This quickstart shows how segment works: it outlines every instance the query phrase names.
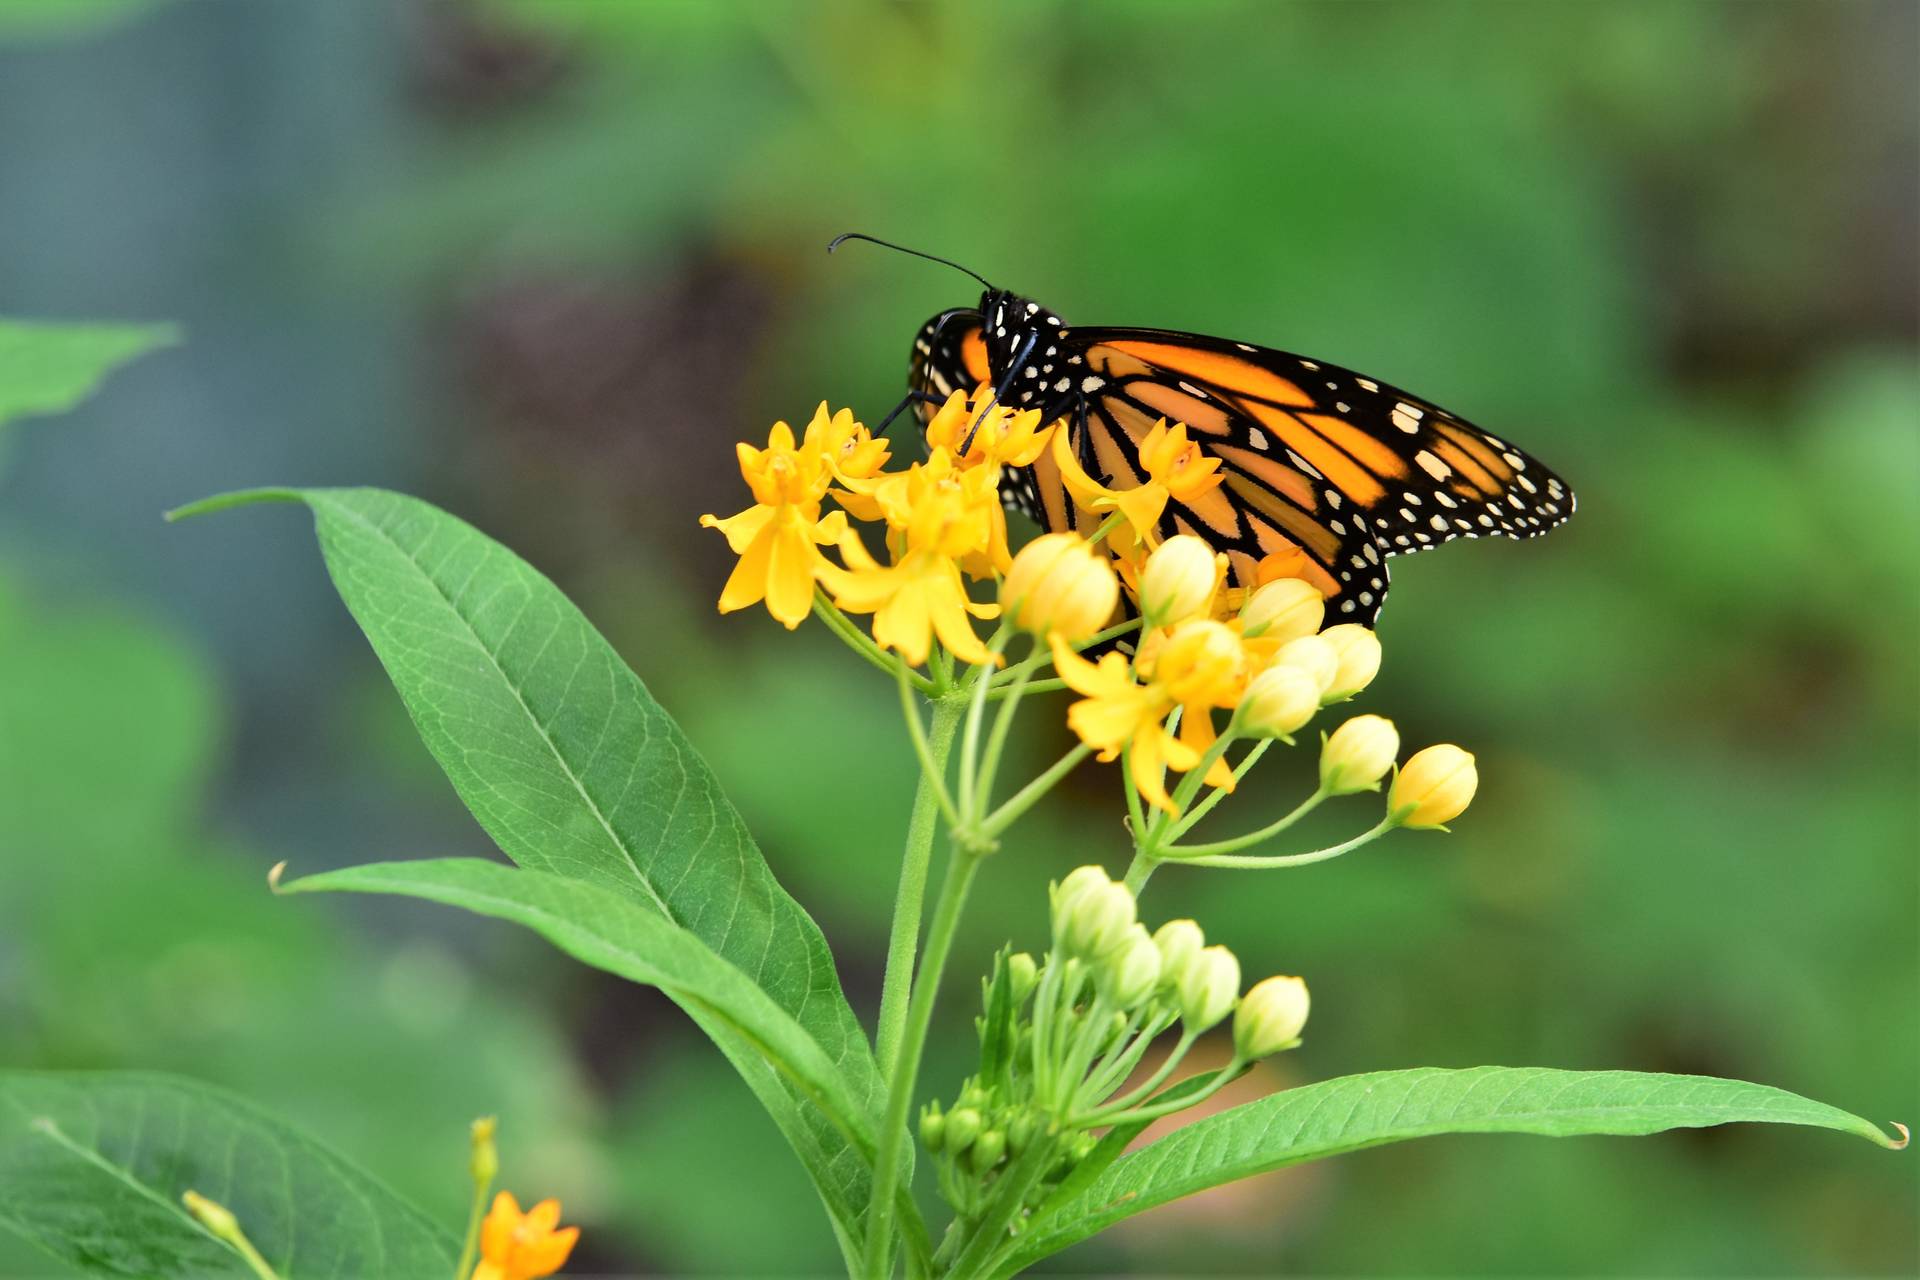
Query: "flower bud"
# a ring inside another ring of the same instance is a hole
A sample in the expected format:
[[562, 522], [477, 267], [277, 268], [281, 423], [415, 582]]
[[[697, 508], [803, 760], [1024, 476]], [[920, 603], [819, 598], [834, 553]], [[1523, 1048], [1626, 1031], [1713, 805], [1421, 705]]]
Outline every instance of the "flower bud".
[[1032, 992], [1037, 980], [1037, 966], [1033, 956], [1022, 951], [1007, 958], [1007, 971], [1012, 1005], [1017, 1009]]
[[1437, 828], [1455, 818], [1467, 808], [1477, 790], [1477, 773], [1474, 756], [1453, 744], [1440, 744], [1421, 749], [1402, 766], [1389, 791], [1388, 813], [1397, 816], [1397, 824], [1413, 828]]
[[1324, 696], [1326, 701], [1331, 702], [1349, 699], [1372, 682], [1381, 665], [1381, 646], [1377, 636], [1372, 630], [1356, 623], [1335, 625], [1320, 633], [1321, 638], [1332, 645], [1339, 659], [1336, 673]]
[[1162, 627], [1205, 614], [1221, 578], [1221, 558], [1203, 539], [1183, 533], [1168, 539], [1149, 555], [1139, 581], [1138, 595], [1141, 613], [1148, 627]]
[[1190, 620], [1175, 627], [1154, 661], [1154, 678], [1163, 684], [1174, 701], [1186, 704], [1230, 705], [1246, 656], [1239, 636], [1224, 624], [1210, 620]]
[[495, 1137], [497, 1126], [497, 1118], [489, 1116], [475, 1119], [470, 1126], [470, 1172], [473, 1182], [480, 1187], [490, 1187], [499, 1170], [499, 1160]]
[[969, 1162], [975, 1174], [985, 1174], [999, 1163], [1006, 1150], [1007, 1142], [1005, 1132], [996, 1129], [983, 1132], [975, 1141], [969, 1151]]
[[1192, 958], [1180, 980], [1178, 992], [1182, 1020], [1189, 1031], [1200, 1034], [1216, 1025], [1232, 1011], [1239, 990], [1240, 968], [1237, 958], [1225, 946], [1215, 945], [1204, 948]]
[[1026, 544], [1014, 558], [1000, 589], [1000, 600], [1009, 620], [1022, 629], [1041, 636], [1058, 631], [1070, 644], [1087, 639], [1106, 625], [1118, 605], [1119, 583], [1106, 559], [1085, 540], [1068, 532], [1043, 535]]
[[1180, 919], [1164, 923], [1151, 937], [1161, 956], [1160, 988], [1170, 990], [1176, 987], [1187, 968], [1205, 945], [1203, 930], [1192, 919]]
[[1063, 946], [1065, 924], [1070, 914], [1073, 902], [1090, 890], [1102, 888], [1111, 883], [1111, 879], [1100, 866], [1086, 865], [1076, 869], [1050, 889], [1053, 937], [1056, 947]]
[[1252, 594], [1240, 615], [1243, 632], [1248, 638], [1263, 637], [1284, 641], [1318, 632], [1324, 618], [1324, 598], [1313, 585], [1299, 578], [1281, 578], [1262, 586]]
[[945, 1118], [936, 1101], [928, 1105], [921, 1113], [919, 1131], [922, 1143], [931, 1153], [941, 1150], [945, 1133]]
[[1012, 1154], [1017, 1155], [1028, 1148], [1040, 1130], [1040, 1120], [1032, 1110], [1021, 1110], [1014, 1115], [1007, 1128], [1007, 1149]]
[[1107, 1002], [1118, 1009], [1131, 1010], [1152, 995], [1161, 977], [1161, 953], [1144, 927], [1136, 923], [1128, 931], [1124, 940], [1104, 956], [1096, 979]]
[[1377, 789], [1380, 781], [1392, 767], [1399, 749], [1399, 736], [1392, 722], [1382, 717], [1370, 714], [1349, 718], [1324, 741], [1320, 761], [1321, 788], [1329, 795], [1336, 796]]
[[956, 1156], [967, 1150], [980, 1135], [983, 1128], [983, 1118], [978, 1110], [968, 1107], [956, 1108], [946, 1116], [942, 1145], [947, 1154]]
[[1319, 634], [1298, 637], [1283, 644], [1274, 655], [1274, 664], [1297, 667], [1312, 676], [1323, 694], [1331, 686], [1339, 667], [1339, 655], [1333, 646]]
[[1105, 885], [1093, 887], [1073, 898], [1060, 925], [1062, 946], [1067, 953], [1092, 963], [1123, 942], [1136, 922], [1137, 909], [1133, 896], [1123, 885], [1109, 880]]
[[1314, 677], [1302, 668], [1286, 665], [1275, 665], [1258, 674], [1249, 684], [1236, 712], [1237, 727], [1241, 732], [1258, 737], [1284, 737], [1308, 723], [1317, 712], [1321, 703], [1321, 689]]
[[1261, 981], [1246, 993], [1235, 1012], [1233, 1034], [1236, 1055], [1245, 1061], [1257, 1061], [1297, 1044], [1309, 1014], [1309, 992], [1303, 980], [1293, 976], [1276, 976]]

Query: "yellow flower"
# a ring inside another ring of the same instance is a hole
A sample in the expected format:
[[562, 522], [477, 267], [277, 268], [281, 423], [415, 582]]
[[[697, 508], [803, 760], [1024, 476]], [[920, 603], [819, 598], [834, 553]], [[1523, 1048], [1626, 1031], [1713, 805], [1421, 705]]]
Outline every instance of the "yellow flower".
[[1399, 734], [1391, 721], [1376, 715], [1362, 715], [1348, 719], [1324, 740], [1320, 762], [1321, 787], [1330, 795], [1343, 795], [1365, 790], [1377, 790], [1380, 781], [1392, 767], [1399, 748]]
[[1239, 726], [1244, 732], [1257, 736], [1288, 739], [1291, 734], [1308, 723], [1319, 708], [1319, 687], [1311, 674], [1301, 668], [1277, 663], [1251, 680], [1238, 710]]
[[[1169, 697], [1183, 708], [1178, 740], [1198, 756], [1208, 750], [1217, 739], [1212, 720], [1213, 709], [1235, 707], [1246, 687], [1249, 674], [1248, 656], [1238, 633], [1223, 623], [1207, 619], [1193, 619], [1172, 628], [1151, 655], [1151, 679], [1165, 687]], [[1235, 787], [1232, 771], [1223, 758], [1214, 762], [1205, 779], [1210, 785], [1230, 791]]]
[[1382, 659], [1382, 646], [1375, 631], [1356, 623], [1345, 623], [1331, 627], [1320, 633], [1320, 638], [1333, 647], [1338, 662], [1335, 675], [1323, 694], [1323, 700], [1330, 703], [1349, 699], [1372, 682], [1379, 670]]
[[1058, 634], [1051, 639], [1056, 669], [1066, 685], [1085, 696], [1068, 707], [1068, 727], [1104, 761], [1111, 761], [1129, 747], [1130, 780], [1139, 794], [1154, 806], [1170, 812], [1176, 811], [1161, 779], [1165, 769], [1188, 770], [1198, 763], [1198, 754], [1166, 732], [1165, 718], [1175, 704], [1165, 688], [1156, 681], [1143, 685], [1135, 681], [1126, 658], [1118, 653], [1106, 653], [1097, 665], [1073, 652]]
[[823, 459], [835, 476], [843, 480], [864, 480], [877, 474], [889, 459], [889, 444], [884, 438], [874, 438], [865, 426], [854, 419], [849, 408], [830, 414], [824, 400], [817, 408], [805, 432], [806, 446], [818, 448]]
[[925, 436], [929, 449], [944, 448], [953, 454], [960, 467], [986, 466], [1030, 466], [1044, 450], [1053, 427], [1041, 428], [1039, 410], [1012, 410], [992, 399], [992, 388], [983, 384], [972, 392], [954, 391], [927, 424]]
[[1141, 485], [1125, 490], [1108, 489], [1089, 477], [1073, 454], [1066, 431], [1053, 432], [1052, 455], [1061, 472], [1063, 481], [1080, 506], [1093, 511], [1112, 509], [1122, 513], [1135, 538], [1151, 546], [1158, 544], [1157, 523], [1171, 497], [1189, 503], [1219, 486], [1225, 479], [1219, 460], [1209, 456], [1188, 436], [1185, 423], [1169, 425], [1163, 417], [1141, 440], [1137, 456], [1148, 477]]
[[471, 1280], [533, 1280], [555, 1274], [565, 1263], [580, 1234], [577, 1226], [557, 1230], [561, 1209], [556, 1199], [543, 1200], [524, 1213], [509, 1192], [499, 1192], [480, 1228], [480, 1260]]
[[1467, 808], [1477, 789], [1477, 771], [1474, 756], [1453, 744], [1440, 744], [1421, 749], [1402, 766], [1389, 791], [1387, 807], [1397, 824], [1414, 828], [1437, 828], [1454, 819]]
[[881, 566], [850, 536], [841, 542], [847, 569], [826, 564], [820, 575], [842, 611], [873, 614], [872, 635], [881, 647], [898, 651], [912, 667], [926, 664], [935, 635], [948, 650], [970, 664], [995, 660], [970, 623], [969, 616], [984, 618], [998, 616], [997, 606], [974, 603], [968, 596], [960, 571], [952, 557], [910, 545], [895, 565]]
[[1072, 533], [1053, 533], [1034, 538], [1015, 557], [1000, 590], [1001, 603], [1016, 626], [1041, 636], [1057, 631], [1072, 644], [1086, 640], [1106, 625], [1118, 605], [1119, 584], [1107, 561], [1085, 540]]
[[727, 519], [704, 514], [700, 524], [721, 530], [739, 560], [722, 591], [718, 609], [724, 614], [765, 601], [771, 615], [793, 630], [811, 610], [816, 577], [827, 563], [817, 547], [838, 541], [845, 532], [845, 516], [837, 511], [821, 519], [819, 505], [834, 475], [823, 454], [824, 434], [809, 429], [807, 442], [796, 447], [792, 429], [780, 421], [770, 431], [768, 447], [764, 451], [744, 443], [736, 446], [740, 468], [757, 504]]
[[1318, 632], [1324, 617], [1324, 598], [1310, 583], [1298, 578], [1282, 578], [1261, 586], [1251, 594], [1239, 616], [1245, 635], [1249, 638], [1264, 637], [1282, 642]]

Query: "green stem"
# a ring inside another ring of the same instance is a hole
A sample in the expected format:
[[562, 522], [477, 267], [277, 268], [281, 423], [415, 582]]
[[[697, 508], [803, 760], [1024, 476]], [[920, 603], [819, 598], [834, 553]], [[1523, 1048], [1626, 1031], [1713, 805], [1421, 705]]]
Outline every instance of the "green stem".
[[[904, 659], [896, 659], [895, 670], [898, 677], [899, 696], [913, 747], [921, 765], [923, 780], [930, 783], [939, 808], [951, 826], [957, 828], [960, 824], [960, 816], [945, 784], [944, 757], [938, 764], [934, 760], [918, 708], [914, 705]], [[935, 699], [936, 708], [947, 704], [947, 698]]]
[[1157, 865], [1156, 860], [1138, 848], [1125, 874], [1123, 882], [1128, 891], [1138, 898]]
[[477, 1253], [480, 1227], [486, 1208], [486, 1199], [490, 1186], [476, 1180], [470, 1214], [462, 1250], [454, 1276], [454, 1280], [465, 1280], [472, 1275]]
[[1070, 749], [1053, 765], [1008, 800], [981, 823], [981, 833], [988, 839], [995, 837], [1036, 803], [1069, 772], [1091, 753], [1092, 748], [1082, 742]]
[[[1074, 1118], [1075, 1125], [1083, 1125], [1095, 1122], [1094, 1118], [1105, 1112], [1122, 1111], [1151, 1096], [1177, 1068], [1197, 1039], [1196, 1033], [1183, 1028], [1183, 1033], [1172, 1051], [1152, 1077], [1122, 1098], [1114, 1099], [1096, 1107], [1085, 1116]], [[1151, 1035], [1159, 1034], [1157, 1029]]]
[[891, 926], [876, 1039], [877, 1059], [883, 1076], [890, 1072], [904, 1026], [921, 921], [927, 878], [940, 803], [938, 791], [962, 712], [962, 703], [951, 697], [934, 702], [927, 761], [934, 773], [924, 771], [917, 786], [910, 817]]
[[[1177, 840], [1207, 815], [1229, 792], [1223, 788], [1215, 788], [1202, 798], [1173, 825], [1168, 834], [1171, 840]], [[1233, 770], [1236, 787], [1254, 767], [1276, 739], [1262, 739], [1255, 744]]]
[[[845, 614], [831, 603], [823, 592], [817, 591], [813, 603], [813, 613], [858, 655], [881, 670], [891, 673], [895, 668], [895, 659], [850, 621]], [[909, 680], [922, 694], [931, 694], [934, 684], [916, 672], [909, 672]]]
[[[959, 800], [962, 814], [968, 822], [975, 822], [982, 816], [986, 801], [978, 792], [981, 737], [983, 727], [986, 697], [996, 663], [991, 660], [978, 666], [970, 673], [971, 693], [968, 699], [964, 736], [959, 767]], [[989, 653], [996, 659], [1004, 647], [1007, 632], [1004, 626], [989, 641]]]
[[1183, 852], [1169, 860], [1184, 865], [1236, 869], [1274, 869], [1304, 866], [1338, 857], [1375, 839], [1398, 825], [1392, 818], [1387, 818], [1368, 831], [1353, 839], [1331, 847], [1295, 855], [1265, 857], [1253, 856], [1214, 856], [1190, 857]]
[[932, 919], [922, 965], [912, 988], [905, 1031], [890, 1073], [886, 1110], [878, 1136], [864, 1260], [867, 1280], [886, 1280], [892, 1244], [895, 1191], [899, 1186], [903, 1153], [914, 1090], [941, 978], [966, 898], [981, 859], [958, 846], [952, 852]]
[[1330, 793], [1322, 788], [1317, 790], [1292, 811], [1257, 831], [1242, 836], [1215, 842], [1182, 846], [1170, 846], [1159, 851], [1164, 858], [1185, 860], [1194, 857], [1213, 856], [1234, 853], [1261, 843], [1283, 832], [1327, 799]]
[[1033, 654], [1014, 667], [1014, 681], [1006, 691], [1002, 705], [996, 715], [980, 766], [978, 786], [980, 810], [984, 810], [990, 805], [999, 762], [1019, 704], [1034, 672], [1048, 657], [1047, 650], [1036, 642]]
[[984, 1265], [1005, 1240], [1008, 1227], [1018, 1215], [1028, 1196], [1053, 1163], [1056, 1154], [1051, 1136], [1043, 1133], [1035, 1136], [1030, 1146], [999, 1172], [992, 1198], [981, 1213], [963, 1249], [947, 1273], [955, 1277], [969, 1277], [987, 1274]]
[[1251, 1064], [1236, 1059], [1223, 1068], [1206, 1086], [1197, 1092], [1160, 1105], [1110, 1113], [1098, 1113], [1081, 1121], [1082, 1124], [1108, 1125], [1131, 1124], [1151, 1121], [1202, 1102], [1243, 1074]]

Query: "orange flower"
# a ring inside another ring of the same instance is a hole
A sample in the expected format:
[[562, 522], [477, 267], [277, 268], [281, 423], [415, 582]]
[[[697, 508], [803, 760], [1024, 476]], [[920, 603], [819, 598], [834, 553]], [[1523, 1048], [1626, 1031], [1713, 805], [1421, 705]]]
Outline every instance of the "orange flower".
[[984, 384], [970, 393], [955, 390], [929, 421], [924, 433], [929, 449], [943, 448], [952, 453], [960, 466], [969, 468], [983, 465], [1024, 467], [1032, 464], [1044, 450], [1053, 427], [1040, 428], [1038, 410], [1012, 410], [992, 399], [992, 388]]
[[[811, 610], [815, 579], [826, 562], [817, 547], [838, 541], [845, 531], [845, 515], [835, 511], [822, 520], [819, 506], [835, 473], [824, 452], [831, 433], [826, 429], [840, 419], [827, 419], [823, 403], [803, 443], [796, 447], [793, 431], [784, 421], [774, 424], [765, 450], [743, 443], [736, 447], [741, 471], [757, 504], [726, 519], [704, 514], [701, 525], [719, 529], [740, 559], [725, 585], [719, 603], [720, 612], [730, 612], [765, 601], [770, 613], [790, 629], [796, 628]], [[844, 413], [849, 429], [844, 438], [851, 442], [863, 430]]]
[[1107, 489], [1089, 476], [1074, 456], [1065, 432], [1054, 432], [1051, 451], [1065, 484], [1081, 507], [1094, 511], [1115, 509], [1123, 515], [1135, 538], [1151, 547], [1158, 544], [1157, 524], [1170, 498], [1190, 501], [1218, 487], [1225, 479], [1219, 459], [1208, 456], [1188, 435], [1188, 428], [1182, 422], [1171, 425], [1162, 417], [1140, 442], [1137, 456], [1148, 478], [1137, 487], [1121, 490]]
[[1164, 720], [1176, 702], [1165, 686], [1156, 681], [1142, 685], [1134, 680], [1125, 656], [1108, 652], [1096, 665], [1074, 652], [1057, 634], [1051, 638], [1056, 670], [1067, 685], [1085, 696], [1068, 707], [1068, 727], [1104, 761], [1111, 761], [1127, 748], [1130, 782], [1148, 803], [1169, 812], [1176, 811], [1162, 779], [1166, 768], [1184, 771], [1198, 763], [1199, 754], [1167, 732]]
[[557, 1199], [545, 1199], [523, 1213], [514, 1197], [504, 1190], [497, 1195], [479, 1230], [481, 1259], [471, 1280], [534, 1280], [554, 1274], [564, 1265], [580, 1234], [577, 1226], [557, 1230], [561, 1209]]

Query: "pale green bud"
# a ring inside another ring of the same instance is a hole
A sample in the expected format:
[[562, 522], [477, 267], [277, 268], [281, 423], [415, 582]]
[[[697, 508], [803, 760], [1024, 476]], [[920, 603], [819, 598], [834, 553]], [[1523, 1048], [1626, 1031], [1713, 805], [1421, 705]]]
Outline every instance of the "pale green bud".
[[968, 1156], [970, 1164], [976, 1174], [985, 1174], [999, 1163], [1006, 1150], [1007, 1142], [1005, 1133], [997, 1129], [983, 1132], [970, 1148]]
[[1010, 992], [1013, 1006], [1017, 1009], [1032, 992], [1037, 981], [1037, 967], [1034, 957], [1030, 954], [1023, 952], [1009, 956], [1007, 962], [1007, 976], [1011, 986]]
[[942, 1146], [949, 1155], [958, 1155], [967, 1150], [980, 1135], [985, 1124], [979, 1111], [971, 1107], [958, 1107], [946, 1116]]
[[1007, 1145], [1009, 1152], [1016, 1155], [1027, 1149], [1039, 1132], [1040, 1122], [1037, 1116], [1031, 1111], [1024, 1110], [1015, 1114], [1007, 1128]]
[[1120, 944], [1105, 954], [1100, 963], [1097, 980], [1107, 1001], [1119, 1009], [1132, 1009], [1153, 994], [1161, 976], [1161, 953], [1144, 927], [1135, 922], [1127, 932]]
[[1056, 947], [1063, 946], [1066, 922], [1076, 901], [1087, 892], [1102, 889], [1113, 882], [1102, 867], [1089, 865], [1077, 868], [1051, 889], [1050, 896], [1053, 936]]
[[1166, 922], [1152, 935], [1153, 941], [1161, 956], [1161, 970], [1159, 986], [1163, 989], [1173, 989], [1192, 960], [1205, 946], [1204, 933], [1194, 920], [1180, 919]]
[[1380, 781], [1392, 767], [1399, 750], [1400, 740], [1396, 727], [1386, 718], [1370, 714], [1351, 718], [1339, 726], [1323, 743], [1319, 769], [1322, 788], [1330, 795], [1336, 796], [1377, 789]]
[[1237, 958], [1225, 946], [1215, 945], [1204, 948], [1192, 958], [1180, 980], [1178, 991], [1182, 1019], [1187, 1029], [1197, 1034], [1214, 1027], [1231, 1012], [1239, 990], [1240, 968]]
[[946, 1126], [945, 1118], [936, 1102], [928, 1106], [921, 1114], [919, 1130], [922, 1143], [931, 1153], [941, 1150], [945, 1134]]
[[1109, 881], [1104, 885], [1087, 889], [1072, 900], [1063, 923], [1063, 944], [1067, 952], [1093, 962], [1123, 942], [1136, 922], [1137, 908], [1133, 895], [1121, 884]]
[[1348, 699], [1371, 683], [1380, 668], [1382, 657], [1381, 643], [1373, 630], [1356, 623], [1343, 623], [1320, 633], [1320, 638], [1332, 646], [1339, 659], [1336, 674], [1324, 694], [1325, 701], [1332, 702]]
[[1235, 1012], [1233, 1030], [1236, 1055], [1246, 1061], [1256, 1061], [1296, 1045], [1308, 1018], [1310, 1001], [1307, 986], [1301, 978], [1289, 976], [1276, 976], [1263, 980], [1248, 991]]

